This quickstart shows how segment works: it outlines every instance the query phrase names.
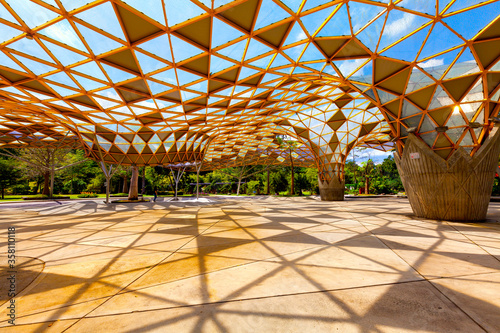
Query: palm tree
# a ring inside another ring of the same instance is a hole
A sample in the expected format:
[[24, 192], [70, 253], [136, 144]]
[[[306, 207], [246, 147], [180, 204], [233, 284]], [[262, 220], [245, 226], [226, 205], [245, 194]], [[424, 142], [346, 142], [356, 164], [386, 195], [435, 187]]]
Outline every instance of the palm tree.
[[369, 190], [370, 178], [371, 177], [374, 170], [375, 170], [375, 166], [374, 162], [370, 159], [368, 161], [361, 163], [362, 166], [361, 171], [363, 178], [364, 176], [365, 186], [365, 194], [369, 194]]

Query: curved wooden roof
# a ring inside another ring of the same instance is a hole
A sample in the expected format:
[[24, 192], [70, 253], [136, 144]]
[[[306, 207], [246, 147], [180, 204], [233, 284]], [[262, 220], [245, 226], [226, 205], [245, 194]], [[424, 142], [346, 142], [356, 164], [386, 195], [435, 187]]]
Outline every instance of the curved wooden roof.
[[91, 157], [113, 163], [152, 165], [205, 159], [213, 167], [274, 160], [278, 164], [276, 135], [287, 134], [296, 137], [301, 147], [296, 159], [307, 165], [313, 161], [321, 168], [340, 170], [350, 150], [357, 145], [387, 150], [396, 147], [401, 153], [408, 131], [413, 132], [446, 160], [460, 145], [473, 155], [491, 128], [491, 118], [498, 114], [500, 91], [500, 1], [360, 1], [198, 0], [97, 0], [93, 2], [69, 0], [0, 0], [0, 144], [4, 147], [43, 144], [63, 139], [83, 147]]

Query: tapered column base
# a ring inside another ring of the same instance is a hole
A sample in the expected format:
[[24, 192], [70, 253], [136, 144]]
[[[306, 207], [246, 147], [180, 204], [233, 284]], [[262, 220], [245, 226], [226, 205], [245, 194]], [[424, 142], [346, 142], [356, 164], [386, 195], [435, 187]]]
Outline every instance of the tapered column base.
[[131, 178], [130, 185], [128, 200], [138, 200], [138, 185], [139, 171], [138, 167], [134, 165], [133, 167], [132, 165], [132, 174]]
[[413, 211], [417, 217], [440, 220], [461, 221], [480, 221], [485, 220], [489, 203], [496, 169], [498, 165], [498, 158], [500, 151], [500, 131], [495, 127], [480, 149], [472, 157], [461, 147], [446, 161], [439, 156], [413, 134], [409, 134], [402, 156], [395, 155], [395, 161]]
[[333, 179], [329, 182], [324, 182], [319, 179], [318, 180], [320, 195], [322, 201], [344, 201], [344, 194], [345, 186], [343, 181], [339, 181], [337, 177], [333, 177]]

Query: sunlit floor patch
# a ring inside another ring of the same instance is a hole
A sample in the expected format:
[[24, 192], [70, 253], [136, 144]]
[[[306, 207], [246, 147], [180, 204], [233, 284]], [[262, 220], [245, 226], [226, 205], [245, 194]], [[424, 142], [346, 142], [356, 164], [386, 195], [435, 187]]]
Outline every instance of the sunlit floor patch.
[[[29, 285], [16, 299], [16, 329], [23, 332], [38, 332], [49, 328], [55, 332], [109, 331], [180, 332], [214, 331], [263, 332], [279, 330], [289, 332], [365, 332], [405, 332], [500, 331], [500, 303], [496, 291], [500, 282], [500, 203], [491, 203], [487, 223], [467, 224], [416, 219], [406, 199], [390, 198], [347, 200], [343, 202], [323, 202], [306, 198], [282, 198], [264, 197], [246, 200], [223, 197], [193, 199], [107, 206], [99, 202], [69, 203], [58, 206], [30, 205], [17, 209], [11, 205], [1, 212], [0, 224], [5, 238], [9, 226], [16, 227], [16, 255], [21, 258], [18, 262], [18, 287]], [[8, 322], [6, 290], [0, 288], [0, 298], [4, 303], [0, 308], [0, 326], [15, 331]], [[3, 243], [0, 252], [7, 253], [7, 243]], [[7, 266], [2, 269], [2, 280], [7, 276]]]

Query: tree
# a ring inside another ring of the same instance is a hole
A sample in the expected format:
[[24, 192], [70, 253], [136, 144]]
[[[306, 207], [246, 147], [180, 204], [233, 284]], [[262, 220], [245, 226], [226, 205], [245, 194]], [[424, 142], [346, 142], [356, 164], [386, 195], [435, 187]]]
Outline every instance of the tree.
[[238, 180], [237, 187], [237, 191], [236, 195], [238, 196], [240, 192], [241, 185], [241, 181], [245, 178], [251, 176], [245, 174], [246, 165], [242, 165], [244, 166], [233, 168], [229, 168], [218, 170], [220, 172], [225, 174]]
[[305, 174], [306, 177], [308, 181], [310, 188], [308, 189], [312, 192], [310, 193], [319, 193], [318, 178], [318, 170], [315, 168], [307, 168]]
[[131, 167], [129, 166], [125, 166], [121, 165], [116, 167], [115, 175], [118, 177], [122, 178], [123, 184], [123, 186], [121, 192], [124, 193], [128, 193], [129, 191], [128, 181], [132, 175]]
[[19, 156], [10, 151], [5, 149], [0, 152], [0, 155], [7, 156], [25, 163], [27, 169], [31, 170], [33, 175], [43, 175], [44, 179], [44, 190], [43, 194], [52, 197], [54, 189], [54, 180], [55, 172], [86, 161], [86, 159], [82, 159], [75, 162], [71, 162], [68, 156], [72, 149], [64, 148], [25, 148], [21, 150]]
[[248, 182], [247, 185], [246, 193], [250, 195], [253, 194], [261, 194], [262, 191], [264, 187], [262, 180], [258, 179], [260, 180], [253, 180]]
[[287, 189], [288, 187], [287, 173], [285, 168], [281, 168], [276, 171], [277, 172], [272, 172], [270, 176], [270, 185], [274, 192], [278, 193]]
[[373, 175], [371, 184], [370, 188], [376, 193], [396, 193], [404, 189], [393, 157], [389, 156], [380, 164], [375, 166], [375, 170]]
[[297, 150], [298, 146], [298, 142], [290, 137], [289, 137], [285, 135], [281, 136], [277, 136], [276, 138], [278, 142], [280, 148], [288, 153], [290, 161], [291, 169], [291, 195], [295, 194], [294, 193], [294, 172], [293, 157], [293, 153]]
[[222, 169], [218, 170], [218, 171], [227, 175], [234, 178], [238, 179], [237, 188], [237, 196], [239, 195], [241, 186], [241, 181], [244, 179], [249, 178], [254, 175], [258, 174], [269, 169], [273, 167], [271, 164], [262, 168], [262, 166], [256, 165], [247, 169], [248, 165], [244, 165], [240, 167]]
[[154, 189], [155, 186], [158, 190], [163, 191], [167, 189], [167, 188], [171, 186], [170, 174], [170, 170], [161, 166], [154, 166], [156, 167], [147, 168], [146, 173], [146, 177], [151, 184]]
[[299, 167], [296, 173], [295, 174], [295, 182], [297, 190], [300, 196], [301, 194], [302, 196], [302, 190], [311, 188], [311, 186], [309, 182], [309, 179], [306, 174], [304, 170], [306, 168]]
[[[106, 182], [105, 184], [106, 186], [106, 199], [105, 204], [109, 204], [110, 191], [111, 185], [111, 181], [113, 176], [116, 171], [116, 165], [111, 165], [108, 167], [105, 162], [101, 161], [100, 164], [101, 170], [103, 171]], [[102, 174], [97, 175], [102, 177]]]
[[4, 198], [4, 193], [6, 188], [13, 185], [17, 183], [19, 179], [21, 174], [21, 170], [17, 166], [14, 160], [10, 159], [2, 158], [0, 160], [0, 179], [1, 197], [2, 201]]
[[64, 169], [60, 174], [62, 181], [63, 189], [63, 193], [72, 193], [70, 194], [80, 193], [85, 190], [89, 190], [88, 185], [97, 183], [95, 179], [100, 173], [100, 166], [93, 160], [85, 158], [85, 153], [81, 150], [69, 152], [67, 160], [71, 163], [77, 162], [81, 160], [86, 160], [80, 164], [74, 164]]
[[358, 182], [359, 166], [353, 161], [347, 161], [344, 167], [344, 176], [345, 184], [356, 184], [357, 186]]
[[171, 176], [172, 182], [172, 184], [174, 188], [174, 199], [172, 200], [178, 200], [178, 186], [179, 182], [184, 174], [185, 171], [187, 167], [187, 165], [184, 165], [180, 166], [174, 166], [170, 167]]
[[365, 182], [365, 194], [369, 194], [370, 178], [375, 168], [375, 166], [374, 162], [370, 159], [368, 161], [364, 162], [361, 163], [361, 174]]

